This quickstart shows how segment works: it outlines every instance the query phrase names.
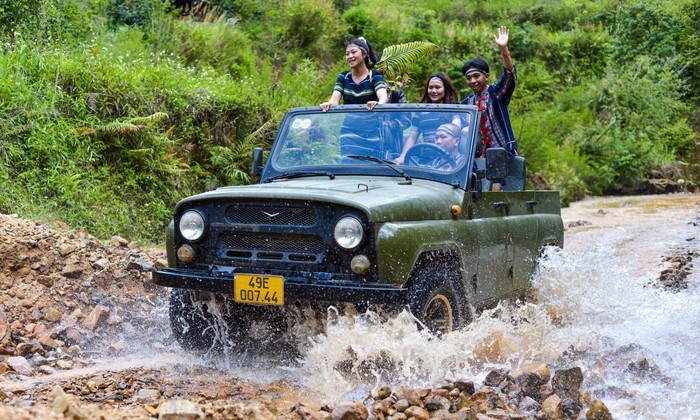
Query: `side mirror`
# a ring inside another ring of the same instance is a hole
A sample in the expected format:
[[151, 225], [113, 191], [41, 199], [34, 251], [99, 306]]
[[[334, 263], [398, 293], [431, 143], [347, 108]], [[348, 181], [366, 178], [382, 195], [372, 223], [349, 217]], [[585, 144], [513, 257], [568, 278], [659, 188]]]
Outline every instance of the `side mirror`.
[[508, 152], [503, 148], [495, 147], [487, 149], [486, 154], [486, 178], [490, 180], [507, 178], [507, 160]]
[[263, 159], [263, 149], [258, 147], [253, 149], [252, 163], [251, 174], [254, 176], [261, 176], [263, 167], [262, 165]]

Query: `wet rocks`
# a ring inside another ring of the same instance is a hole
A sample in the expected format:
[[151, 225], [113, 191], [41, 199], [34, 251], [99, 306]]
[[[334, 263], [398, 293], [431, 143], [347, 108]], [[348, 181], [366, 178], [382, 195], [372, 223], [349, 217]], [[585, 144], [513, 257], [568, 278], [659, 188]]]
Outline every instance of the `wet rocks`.
[[[102, 243], [84, 231], [68, 231], [61, 225], [60, 230], [12, 216], [0, 214], [0, 334], [0, 362], [9, 367], [8, 378], [13, 374], [32, 375], [49, 374], [57, 369], [70, 369], [77, 364], [70, 358], [79, 357], [84, 350], [99, 352], [108, 350], [112, 344], [136, 339], [136, 333], [148, 337], [152, 329], [162, 329], [163, 320], [150, 316], [167, 292], [151, 285], [149, 268], [164, 256], [162, 251], [145, 251], [119, 237], [112, 238], [110, 242]], [[57, 357], [34, 359], [37, 355], [46, 356], [48, 352], [56, 352]], [[15, 359], [7, 361], [11, 357], [24, 357], [30, 366]]]
[[204, 413], [199, 406], [199, 405], [193, 402], [185, 400], [168, 400], [170, 401], [165, 401], [158, 406], [158, 419], [163, 420], [195, 420], [204, 419]]
[[663, 261], [669, 266], [662, 270], [658, 278], [653, 284], [654, 287], [668, 290], [676, 292], [688, 288], [688, 277], [692, 272], [693, 265], [692, 263], [693, 257], [697, 256], [696, 252], [692, 250], [675, 250], [668, 256], [664, 257]]
[[[513, 419], [520, 418], [575, 419], [593, 409], [597, 413], [602, 413], [608, 409], [597, 400], [594, 406], [587, 393], [581, 392], [583, 377], [581, 369], [577, 366], [556, 370], [552, 376], [549, 366], [542, 364], [536, 364], [512, 371], [504, 369], [495, 369], [488, 373], [480, 387], [476, 388], [473, 382], [462, 379], [452, 382], [447, 381], [436, 385], [434, 389], [398, 389], [387, 398], [384, 391], [381, 396], [377, 393], [371, 414], [378, 419], [414, 418], [418, 419], [441, 418], [462, 418], [466, 419], [493, 418]], [[452, 390], [443, 389], [448, 383]]]

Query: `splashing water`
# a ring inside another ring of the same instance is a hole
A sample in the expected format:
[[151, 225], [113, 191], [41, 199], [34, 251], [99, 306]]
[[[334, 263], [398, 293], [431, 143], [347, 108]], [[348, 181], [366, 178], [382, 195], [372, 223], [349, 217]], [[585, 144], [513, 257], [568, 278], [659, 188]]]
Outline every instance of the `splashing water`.
[[[636, 221], [634, 229], [617, 225], [628, 214], [611, 209], [593, 214], [594, 222], [609, 230], [579, 232], [574, 238], [583, 238], [563, 249], [547, 249], [533, 279], [533, 294], [524, 302], [503, 302], [496, 307], [482, 312], [465, 328], [438, 338], [417, 328], [414, 318], [406, 311], [388, 319], [375, 312], [339, 316], [333, 309], [325, 321], [325, 332], [318, 335], [319, 324], [299, 322], [314, 318], [300, 313], [290, 334], [297, 338], [298, 361], [272, 360], [256, 351], [257, 364], [233, 351], [224, 363], [238, 375], [252, 379], [269, 380], [283, 376], [303, 386], [328, 403], [349, 395], [362, 398], [382, 386], [430, 387], [445, 379], [467, 379], [479, 384], [493, 368], [515, 369], [534, 363], [546, 363], [554, 370], [579, 366], [584, 374], [583, 388], [608, 405], [615, 419], [661, 418], [697, 418], [700, 411], [700, 361], [700, 274], [697, 270], [688, 277], [688, 289], [672, 291], [650, 287], [654, 277], [660, 270], [656, 261], [669, 247], [678, 246], [694, 249], [697, 256], [700, 240], [690, 236], [687, 219], [674, 219], [673, 207], [656, 207], [665, 219], [661, 230], [652, 215]], [[652, 212], [647, 207], [639, 214]], [[696, 228], [692, 234], [700, 238]]]
[[439, 339], [417, 329], [413, 318], [405, 312], [387, 322], [380, 323], [371, 312], [361, 316], [343, 318], [328, 327], [326, 334], [315, 337], [303, 358], [305, 384], [331, 400], [363, 385], [373, 389], [386, 385], [420, 387], [429, 387], [444, 379], [469, 378], [480, 382], [491, 369], [499, 367], [514, 369], [530, 364], [544, 362], [554, 369], [580, 366], [586, 376], [583, 387], [605, 402], [617, 418], [663, 418], [670, 412], [685, 418], [694, 417], [700, 408], [696, 387], [700, 373], [696, 355], [700, 349], [699, 331], [700, 307], [697, 285], [679, 294], [647, 287], [650, 279], [631, 275], [632, 267], [623, 265], [609, 248], [593, 247], [583, 253], [551, 248], [547, 251], [534, 278], [534, 301], [511, 304], [502, 303], [496, 308], [485, 311], [467, 327]]

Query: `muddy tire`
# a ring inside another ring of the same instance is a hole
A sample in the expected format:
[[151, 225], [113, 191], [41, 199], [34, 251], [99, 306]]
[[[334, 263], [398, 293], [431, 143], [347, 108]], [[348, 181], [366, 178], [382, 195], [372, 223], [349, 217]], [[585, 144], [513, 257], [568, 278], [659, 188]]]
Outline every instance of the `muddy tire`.
[[440, 270], [429, 268], [418, 273], [409, 293], [409, 308], [412, 314], [427, 328], [435, 334], [441, 335], [457, 329], [463, 325], [463, 303], [460, 298], [460, 294], [456, 288], [454, 282], [450, 277]]
[[191, 291], [179, 289], [172, 289], [170, 296], [170, 306], [169, 310], [170, 324], [173, 335], [184, 350], [191, 350], [204, 351], [216, 348], [218, 343], [216, 332], [214, 326], [214, 319], [212, 315], [209, 311], [208, 304], [197, 300], [196, 296]]

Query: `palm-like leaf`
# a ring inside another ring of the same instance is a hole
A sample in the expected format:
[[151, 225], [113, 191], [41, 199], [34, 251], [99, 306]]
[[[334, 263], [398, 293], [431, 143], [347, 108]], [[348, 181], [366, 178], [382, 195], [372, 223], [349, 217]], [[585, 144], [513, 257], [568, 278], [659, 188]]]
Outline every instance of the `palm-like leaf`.
[[415, 62], [431, 53], [437, 46], [431, 42], [423, 41], [418, 41], [387, 46], [383, 51], [380, 59], [376, 65], [377, 68], [383, 68], [385, 71], [384, 75], [387, 80], [395, 80], [400, 76], [406, 81], [408, 72], [410, 68]]

